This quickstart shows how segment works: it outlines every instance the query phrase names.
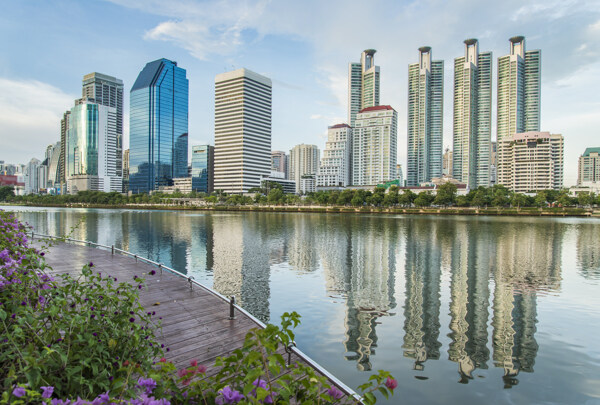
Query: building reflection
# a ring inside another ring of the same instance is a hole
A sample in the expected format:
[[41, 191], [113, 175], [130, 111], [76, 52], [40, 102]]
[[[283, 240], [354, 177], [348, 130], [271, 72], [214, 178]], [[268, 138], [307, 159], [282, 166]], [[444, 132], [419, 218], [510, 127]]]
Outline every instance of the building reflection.
[[409, 220], [405, 227], [406, 251], [405, 270], [406, 286], [404, 312], [405, 320], [404, 327], [403, 356], [414, 359], [413, 370], [423, 370], [427, 359], [439, 359], [441, 344], [438, 339], [440, 331], [440, 301], [441, 249], [438, 237], [439, 228], [437, 223], [430, 221], [425, 222]]
[[577, 259], [579, 271], [583, 277], [593, 279], [600, 279], [600, 232], [596, 224], [585, 224], [578, 227], [577, 238]]

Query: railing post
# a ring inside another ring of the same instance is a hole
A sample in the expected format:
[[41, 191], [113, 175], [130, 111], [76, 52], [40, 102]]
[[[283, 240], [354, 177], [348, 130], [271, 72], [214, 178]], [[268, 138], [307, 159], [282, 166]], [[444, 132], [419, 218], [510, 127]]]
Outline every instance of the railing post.
[[34, 238], [34, 231], [32, 231], [31, 235], [32, 241]]
[[163, 274], [163, 265], [161, 264], [158, 265], [161, 275]]
[[229, 320], [236, 320], [234, 312], [235, 308], [235, 296], [231, 296], [230, 301], [229, 316]]
[[113, 256], [115, 252], [115, 248], [114, 245], [115, 244], [111, 245], [111, 253]]
[[134, 254], [134, 257], [137, 263], [138, 258], [137, 254]]

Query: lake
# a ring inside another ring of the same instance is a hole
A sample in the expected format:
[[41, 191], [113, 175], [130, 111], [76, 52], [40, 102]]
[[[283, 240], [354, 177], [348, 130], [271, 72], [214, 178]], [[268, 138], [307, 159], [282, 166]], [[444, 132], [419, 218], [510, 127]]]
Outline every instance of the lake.
[[391, 403], [538, 404], [600, 404], [600, 328], [600, 219], [326, 214], [124, 210], [2, 207], [18, 212], [18, 218], [31, 224], [39, 234], [65, 235], [121, 248], [170, 266], [228, 296], [235, 295], [238, 302], [258, 318], [276, 324], [284, 311], [298, 311], [302, 316], [296, 339], [300, 348], [348, 385], [355, 388], [377, 369], [390, 370], [400, 383]]

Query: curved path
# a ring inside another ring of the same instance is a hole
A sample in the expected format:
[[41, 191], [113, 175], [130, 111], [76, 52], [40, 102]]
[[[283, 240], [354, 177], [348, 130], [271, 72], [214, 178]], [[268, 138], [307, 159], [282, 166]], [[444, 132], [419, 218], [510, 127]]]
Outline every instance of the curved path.
[[[188, 280], [167, 271], [161, 271], [155, 266], [128, 256], [116, 254], [100, 249], [61, 242], [54, 244], [46, 255], [46, 263], [52, 267], [51, 274], [59, 274], [63, 273], [78, 274], [86, 263], [93, 262], [95, 271], [115, 277], [120, 281], [130, 281], [136, 275], [146, 279], [146, 287], [140, 293], [140, 303], [149, 311], [155, 311], [162, 319], [162, 336], [158, 336], [158, 340], [170, 349], [166, 354], [167, 360], [174, 363], [178, 369], [189, 366], [190, 360], [194, 359], [208, 367], [207, 374], [211, 375], [219, 371], [213, 367], [215, 359], [219, 356], [224, 356], [243, 346], [245, 335], [250, 329], [262, 326], [244, 313], [236, 311], [234, 320], [229, 320], [229, 303], [213, 294], [206, 288], [196, 285], [191, 285]], [[347, 388], [330, 379], [330, 383], [335, 385], [350, 397], [353, 393]], [[306, 363], [301, 357], [293, 353], [291, 360]], [[153, 270], [157, 273], [154, 275], [148, 274]]]

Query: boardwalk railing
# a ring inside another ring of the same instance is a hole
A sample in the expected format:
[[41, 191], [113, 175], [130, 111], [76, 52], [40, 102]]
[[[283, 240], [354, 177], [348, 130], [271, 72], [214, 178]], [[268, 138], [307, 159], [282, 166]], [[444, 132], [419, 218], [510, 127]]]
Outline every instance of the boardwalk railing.
[[[158, 267], [161, 272], [165, 270], [182, 278], [187, 279], [191, 289], [195, 285], [224, 301], [230, 303], [230, 319], [235, 319], [234, 314], [234, 309], [245, 315], [260, 327], [265, 328], [265, 324], [243, 308], [235, 304], [235, 297], [229, 298], [195, 280], [193, 276], [188, 276], [176, 270], [157, 262], [122, 249], [117, 248], [113, 245], [110, 246], [88, 241], [42, 234], [31, 231], [32, 240], [36, 237], [41, 238], [52, 239], [82, 244], [88, 246], [110, 250], [112, 254], [119, 253], [136, 259]], [[309, 365], [331, 381], [347, 395], [352, 397], [360, 403], [360, 396], [353, 390], [311, 358], [296, 347], [294, 342], [293, 344], [285, 348], [287, 353], [294, 353]]]

